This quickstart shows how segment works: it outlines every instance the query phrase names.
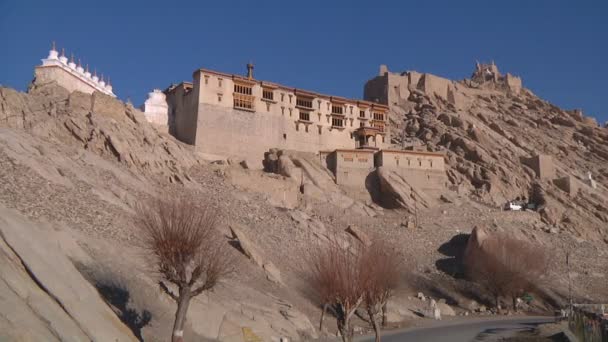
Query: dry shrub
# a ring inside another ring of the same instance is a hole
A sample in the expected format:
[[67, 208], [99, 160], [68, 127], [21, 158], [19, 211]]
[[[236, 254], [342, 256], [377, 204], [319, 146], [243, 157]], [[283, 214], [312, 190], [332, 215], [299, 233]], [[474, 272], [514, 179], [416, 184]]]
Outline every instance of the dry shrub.
[[494, 298], [496, 307], [498, 307], [500, 297], [511, 297], [514, 310], [516, 310], [516, 298], [535, 288], [547, 267], [547, 257], [543, 248], [524, 241], [503, 235], [496, 235], [486, 239], [481, 248], [472, 248], [465, 256], [464, 260], [468, 276], [487, 290]]
[[336, 317], [339, 331], [344, 342], [352, 341], [353, 331], [350, 321], [353, 315], [363, 300], [363, 285], [361, 281], [361, 275], [363, 260], [362, 248], [358, 246], [351, 250], [342, 248], [338, 243], [331, 242], [313, 249], [309, 259], [310, 270], [308, 276], [308, 282], [314, 292], [317, 299], [323, 307], [320, 330], [322, 327], [323, 318], [326, 310], [330, 308]]
[[316, 298], [323, 308], [320, 325], [321, 331], [325, 313], [329, 308], [336, 318], [339, 331], [344, 342], [352, 341], [353, 335], [353, 328], [350, 322], [356, 310], [363, 304], [370, 317], [374, 329], [376, 333], [376, 341], [380, 341], [380, 330], [377, 319], [399, 282], [401, 271], [398, 251], [385, 240], [375, 240], [367, 249], [358, 243], [349, 249], [342, 248], [338, 243], [331, 242], [313, 249], [309, 257], [308, 284], [314, 292]]
[[[160, 278], [159, 287], [178, 303], [172, 337], [172, 341], [182, 341], [183, 329], [190, 300], [201, 293], [212, 289], [224, 278], [230, 275], [234, 270], [235, 260], [228, 247], [227, 242], [216, 228], [218, 220], [218, 214], [216, 209], [209, 206], [196, 204], [194, 199], [187, 197], [182, 197], [169, 200], [153, 200], [136, 208], [135, 223], [138, 228], [141, 246], [149, 253], [153, 265]], [[177, 294], [170, 290], [171, 285], [177, 288]]]
[[401, 259], [397, 249], [390, 243], [383, 239], [374, 239], [371, 245], [365, 251], [365, 255], [363, 259], [363, 264], [362, 281], [364, 285], [364, 304], [376, 336], [376, 342], [380, 342], [380, 329], [378, 323], [378, 318], [382, 312], [382, 326], [385, 325], [386, 318], [385, 311], [386, 305], [398, 285], [403, 272]]

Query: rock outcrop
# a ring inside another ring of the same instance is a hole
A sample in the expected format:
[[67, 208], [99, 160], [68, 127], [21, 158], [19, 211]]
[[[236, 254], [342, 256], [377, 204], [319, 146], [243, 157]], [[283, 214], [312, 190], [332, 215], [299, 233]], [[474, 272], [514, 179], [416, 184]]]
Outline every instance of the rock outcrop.
[[138, 173], [159, 176], [174, 182], [186, 183], [190, 181], [187, 170], [200, 163], [188, 146], [159, 131], [145, 120], [143, 113], [133, 107], [107, 95], [96, 93], [92, 95], [76, 92], [69, 94], [64, 89], [52, 84], [48, 84], [33, 89], [30, 93], [21, 93], [9, 88], [0, 87], [0, 127], [18, 128], [41, 138], [81, 147], [105, 158], [116, 160], [128, 168]]
[[422, 191], [418, 190], [415, 185], [409, 183], [396, 173], [383, 167], [377, 167], [376, 172], [380, 184], [381, 200], [386, 206], [395, 208], [396, 207], [404, 208], [413, 213], [417, 210], [418, 206], [421, 208], [429, 207], [432, 200]]
[[40, 228], [13, 211], [0, 207], [0, 291], [4, 304], [0, 306], [0, 335], [11, 340], [62, 341], [137, 341], [134, 335], [118, 318], [102, 299], [95, 288], [81, 275], [72, 262], [71, 257], [86, 258], [86, 254], [69, 235], [54, 233], [51, 227]]
[[245, 233], [245, 228], [236, 223], [230, 224], [230, 229], [233, 236], [238, 242], [240, 247], [244, 254], [258, 266], [264, 270], [267, 276], [268, 280], [283, 285], [279, 269], [271, 262], [265, 259], [263, 255], [248, 237]]

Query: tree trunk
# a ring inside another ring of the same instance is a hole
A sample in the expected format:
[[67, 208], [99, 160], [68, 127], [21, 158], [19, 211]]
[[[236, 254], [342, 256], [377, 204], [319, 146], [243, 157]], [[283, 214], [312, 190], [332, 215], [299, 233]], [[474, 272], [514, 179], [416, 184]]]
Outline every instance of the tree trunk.
[[353, 334], [351, 330], [350, 321], [350, 317], [346, 316], [345, 316], [343, 321], [342, 324], [342, 332], [341, 330], [342, 338], [343, 342], [352, 342]]
[[380, 329], [377, 320], [377, 314], [370, 308], [367, 309], [368, 313], [375, 335], [375, 342], [380, 342], [381, 339], [380, 334]]
[[495, 307], [498, 313], [499, 303], [499, 296], [497, 295], [495, 295]]
[[190, 289], [185, 287], [186, 288], [180, 289], [179, 297], [177, 303], [178, 305], [177, 310], [175, 315], [175, 319], [172, 336], [172, 342], [183, 342], [183, 328], [186, 320], [186, 316], [191, 298]]
[[512, 303], [514, 312], [517, 312], [518, 311], [517, 306], [517, 298], [516, 296], [512, 296]]
[[381, 321], [382, 327], [386, 327], [387, 321], [387, 302], [385, 302], [382, 306], [382, 323]]
[[322, 312], [320, 320], [319, 331], [322, 332], [324, 320], [324, 317], [327, 310], [328, 304], [326, 303], [324, 304], [323, 305]]

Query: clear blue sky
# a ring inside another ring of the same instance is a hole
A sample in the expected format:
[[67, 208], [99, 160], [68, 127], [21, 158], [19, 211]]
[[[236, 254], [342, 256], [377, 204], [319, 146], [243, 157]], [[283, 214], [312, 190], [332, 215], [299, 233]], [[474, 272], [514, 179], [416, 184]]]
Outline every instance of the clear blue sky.
[[475, 60], [486, 61], [495, 60], [501, 70], [522, 76], [524, 84], [538, 95], [564, 108], [583, 108], [586, 114], [596, 116], [603, 122], [608, 119], [608, 1], [515, 0], [511, 1], [356, 1], [272, 1], [256, 0], [234, 1], [112, 1], [59, 1], [0, 0], [0, 84], [25, 89], [32, 76], [33, 68], [47, 55], [51, 40], [112, 78], [115, 91], [121, 99], [131, 98], [136, 105], [143, 102], [148, 91], [191, 78], [193, 70], [202, 67], [233, 73], [244, 73], [247, 61], [254, 61], [256, 78], [320, 92], [354, 98], [362, 97], [363, 82], [377, 74], [379, 64], [387, 64], [392, 71], [417, 70], [456, 79], [470, 76]]

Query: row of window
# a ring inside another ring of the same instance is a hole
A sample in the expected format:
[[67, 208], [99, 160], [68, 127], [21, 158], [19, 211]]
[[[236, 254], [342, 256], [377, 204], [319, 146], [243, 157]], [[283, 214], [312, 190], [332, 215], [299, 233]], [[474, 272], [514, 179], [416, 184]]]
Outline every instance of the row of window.
[[313, 109], [313, 100], [309, 98], [296, 97], [296, 107], [299, 107], [309, 109]]
[[[408, 158], [407, 161], [407, 166], [412, 166], [412, 160]], [[400, 165], [400, 159], [396, 158], [395, 161], [398, 166]], [[422, 160], [418, 159], [418, 166], [422, 166]], [[433, 160], [429, 161], [429, 164], [432, 169], [433, 166]]]
[[[244, 85], [234, 83], [234, 93], [248, 95], [252, 95], [253, 93], [252, 86]], [[313, 109], [313, 102], [312, 98], [298, 97], [296, 99], [296, 106], [309, 109]], [[274, 93], [271, 89], [263, 88], [262, 95], [263, 99], [274, 101]], [[344, 115], [344, 107], [331, 104], [331, 114]], [[380, 113], [374, 112], [373, 115], [374, 120], [379, 120], [384, 121], [384, 113]], [[361, 110], [358, 117], [365, 118], [365, 111]], [[204, 75], [205, 83], [208, 84], [209, 80], [209, 75]], [[218, 87], [222, 87], [222, 78], [218, 78]], [[282, 92], [281, 97], [281, 101], [284, 102], [284, 95]], [[291, 103], [292, 95], [289, 93], [289, 103]], [[350, 106], [350, 115], [353, 111], [353, 106]], [[321, 101], [319, 101], [319, 110], [321, 105]], [[328, 102], [328, 110], [330, 105]]]
[[[234, 92], [235, 96], [234, 105], [235, 108], [242, 108], [251, 110], [254, 109], [254, 100], [252, 86], [245, 85], [234, 83]], [[296, 97], [296, 107], [313, 110], [313, 99], [305, 97]], [[344, 115], [344, 107], [339, 105], [335, 105], [331, 104], [331, 113], [334, 115]], [[273, 101], [274, 99], [274, 92], [269, 89], [263, 89], [263, 99]], [[373, 119], [379, 121], [384, 121], [384, 113], [373, 112]], [[365, 111], [361, 110], [359, 114], [359, 118], [365, 118]], [[283, 101], [284, 94], [281, 95]], [[292, 95], [289, 96], [291, 102]], [[309, 117], [309, 112], [305, 115]], [[341, 127], [341, 125], [335, 125], [331, 125]], [[352, 105], [350, 108], [352, 114]], [[337, 122], [341, 121], [336, 118]], [[246, 95], [244, 96], [238, 96], [240, 95]], [[320, 107], [320, 100], [319, 105]]]
[[[345, 127], [345, 123], [344, 125], [345, 119], [341, 118], [332, 117], [332, 126], [335, 127]], [[299, 120], [303, 121], [310, 122], [310, 112], [300, 111], [299, 114]]]

